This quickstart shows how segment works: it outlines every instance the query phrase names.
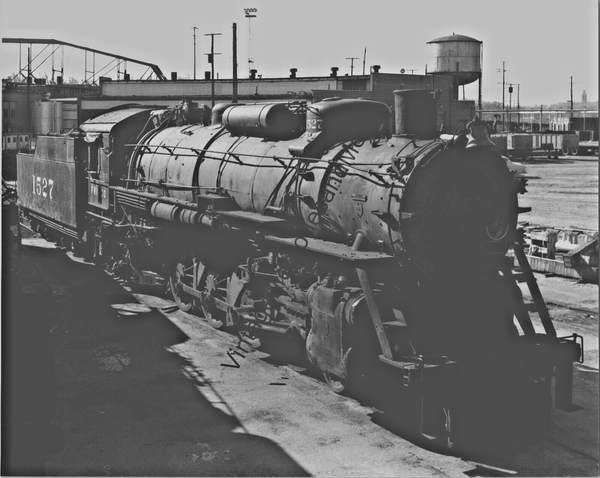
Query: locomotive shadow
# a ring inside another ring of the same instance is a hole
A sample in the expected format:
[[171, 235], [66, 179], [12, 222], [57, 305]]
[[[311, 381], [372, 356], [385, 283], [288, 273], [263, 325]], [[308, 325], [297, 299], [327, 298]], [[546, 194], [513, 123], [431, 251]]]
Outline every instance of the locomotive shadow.
[[[436, 402], [435, 397], [424, 400], [425, 415], [421, 416], [421, 399], [419, 393], [408, 393], [402, 382], [402, 376], [392, 369], [380, 365], [372, 369], [370, 376], [348, 384], [341, 394], [375, 410], [369, 415], [373, 423], [422, 448], [438, 453], [476, 460], [499, 458], [512, 455], [515, 451], [521, 452], [540, 442], [548, 431], [549, 423], [545, 415], [533, 413], [528, 415], [527, 410], [533, 406], [537, 397], [513, 398], [512, 405], [524, 407], [511, 415], [511, 406], [499, 411], [483, 400], [486, 394], [483, 390], [481, 404], [472, 404], [468, 418], [464, 418], [458, 434], [454, 428], [454, 433], [449, 439], [445, 429], [445, 418], [443, 410]], [[262, 350], [270, 355], [261, 360], [277, 366], [288, 365], [298, 373], [325, 383], [321, 372], [311, 365], [299, 345], [294, 348], [270, 338], [263, 342]]]
[[[246, 433], [240, 421], [231, 411], [225, 412], [214, 406], [200, 391], [212, 385], [186, 359], [173, 352], [172, 346], [185, 342], [189, 338], [157, 308], [144, 306], [99, 268], [70, 260], [63, 250], [25, 246], [24, 251], [38, 264], [31, 273], [40, 273], [49, 284], [52, 300], [44, 305], [31, 301], [28, 313], [40, 318], [39, 326], [50, 330], [55, 349], [56, 377], [56, 409], [66, 438], [63, 452], [46, 459], [45, 474], [65, 476], [131, 475], [144, 476], [308, 476], [307, 472], [273, 441]], [[36, 350], [28, 350], [31, 367], [40, 366], [43, 359]]]
[[57, 428], [53, 428], [51, 420], [55, 418], [53, 396], [54, 380], [52, 374], [53, 351], [48, 328], [43, 326], [39, 311], [51, 303], [51, 295], [49, 290], [40, 290], [35, 296], [35, 302], [25, 294], [19, 271], [25, 265], [14, 232], [3, 223], [2, 238], [2, 442], [2, 475], [43, 475], [44, 454], [50, 451], [50, 439], [59, 446], [60, 436], [52, 436], [52, 431], [60, 432]]
[[[535, 405], [536, 396], [520, 398], [513, 395], [502, 410], [494, 409], [484, 398], [496, 399], [492, 394], [481, 391], [481, 403], [472, 400], [468, 418], [463, 418], [459, 433], [455, 429], [450, 441], [445, 430], [445, 415], [436, 398], [431, 396], [424, 401], [425, 416], [421, 417], [421, 398], [417, 391], [410, 392], [404, 387], [402, 374], [382, 364], [374, 364], [369, 376], [347, 383], [342, 395], [357, 401], [362, 405], [374, 409], [370, 416], [373, 423], [425, 449], [448, 455], [502, 455], [538, 442], [550, 426], [546, 416], [541, 413], [528, 414], [527, 410]], [[311, 365], [302, 346], [296, 343], [276, 341], [277, 337], [272, 337], [265, 334], [266, 340], [261, 336], [261, 350], [270, 354], [261, 360], [276, 366], [286, 365], [301, 374], [325, 383], [321, 372]], [[518, 409], [511, 416], [511, 405]]]
[[[476, 405], [472, 403], [467, 416], [453, 415], [451, 423], [452, 432], [449, 436], [445, 428], [445, 417], [443, 408], [436, 402], [436, 397], [428, 397], [421, 404], [420, 397], [409, 396], [399, 383], [391, 383], [388, 372], [381, 370], [378, 377], [370, 381], [368, 386], [356, 394], [359, 401], [376, 409], [371, 415], [372, 422], [424, 449], [446, 455], [458, 456], [464, 459], [481, 460], [485, 457], [509, 455], [517, 450], [521, 451], [541, 440], [549, 425], [542, 416], [529, 417], [519, 422], [518, 416], [523, 419], [523, 414], [511, 415], [508, 410], [497, 411], [484, 402]], [[395, 382], [401, 382], [401, 377], [397, 377]], [[421, 416], [421, 405], [425, 412]]]

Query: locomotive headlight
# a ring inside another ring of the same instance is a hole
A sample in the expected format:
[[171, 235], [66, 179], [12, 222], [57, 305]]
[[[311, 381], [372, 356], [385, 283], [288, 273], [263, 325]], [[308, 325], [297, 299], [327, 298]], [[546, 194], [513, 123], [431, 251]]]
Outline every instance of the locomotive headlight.
[[499, 216], [490, 224], [486, 225], [486, 230], [488, 237], [495, 241], [499, 241], [503, 239], [507, 235], [509, 228], [509, 223], [503, 216]]

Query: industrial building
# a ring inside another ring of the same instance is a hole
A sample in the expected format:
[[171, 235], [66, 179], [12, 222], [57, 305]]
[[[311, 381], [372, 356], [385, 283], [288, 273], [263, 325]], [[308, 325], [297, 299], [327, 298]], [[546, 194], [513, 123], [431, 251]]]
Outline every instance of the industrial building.
[[[494, 113], [483, 112], [481, 107], [482, 61], [482, 41], [464, 35], [454, 34], [428, 41], [435, 48], [434, 66], [424, 75], [385, 72], [385, 68], [378, 65], [371, 66], [368, 74], [339, 76], [337, 66], [322, 76], [300, 77], [296, 68], [290, 68], [288, 78], [264, 78], [255, 70], [251, 70], [250, 77], [241, 80], [210, 78], [209, 71], [202, 80], [179, 79], [176, 72], [172, 72], [169, 80], [162, 73], [152, 80], [132, 80], [129, 74], [117, 75], [117, 81], [107, 77], [98, 77], [98, 84], [87, 82], [83, 84], [63, 84], [62, 80], [56, 84], [46, 84], [45, 80], [30, 79], [24, 83], [12, 83], [2, 79], [2, 112], [3, 152], [29, 149], [36, 136], [51, 133], [65, 133], [75, 129], [82, 123], [108, 109], [127, 104], [169, 107], [186, 100], [194, 104], [211, 106], [221, 102], [240, 102], [244, 103], [297, 101], [316, 102], [328, 97], [351, 98], [363, 98], [382, 102], [394, 109], [393, 91], [404, 89], [441, 90], [438, 105], [437, 128], [440, 133], [452, 133], [469, 122], [479, 110], [484, 120], [494, 121]], [[573, 129], [572, 118], [564, 118], [559, 113], [551, 117], [547, 114], [535, 121], [537, 130], [550, 128], [560, 130]], [[476, 81], [479, 87], [479, 101], [459, 100], [459, 87]], [[578, 129], [597, 130], [597, 114], [591, 114], [577, 122]], [[524, 112], [513, 112], [518, 124], [528, 122]], [[15, 39], [3, 39], [15, 43]], [[157, 65], [151, 65], [159, 72]]]
[[[338, 76], [336, 66], [328, 74], [318, 77], [299, 77], [295, 68], [291, 68], [289, 78], [262, 78], [254, 69], [250, 78], [237, 80], [227, 79], [211, 79], [209, 74], [202, 80], [180, 80], [174, 71], [170, 80], [132, 80], [125, 74], [123, 80], [114, 81], [100, 76], [99, 85], [56, 85], [3, 82], [3, 133], [26, 133], [33, 137], [39, 134], [66, 132], [101, 111], [124, 104], [134, 103], [144, 105], [173, 106], [183, 99], [211, 106], [213, 102], [231, 102], [234, 97], [240, 102], [254, 102], [300, 100], [315, 102], [327, 97], [365, 98], [383, 102], [393, 108], [393, 91], [400, 89], [436, 89], [442, 92], [438, 106], [438, 127], [441, 132], [450, 132], [470, 121], [475, 113], [475, 101], [458, 101], [458, 86], [481, 79], [481, 41], [462, 35], [454, 35], [430, 41], [437, 49], [436, 67], [424, 75], [385, 73], [379, 65], [371, 66], [369, 74]], [[42, 104], [52, 102], [52, 107]]]
[[[110, 81], [101, 78], [99, 87], [84, 87], [75, 92], [73, 86], [68, 88], [51, 85], [3, 84], [3, 109], [10, 112], [3, 114], [3, 133], [27, 132], [35, 136], [41, 134], [66, 132], [86, 120], [107, 109], [133, 103], [144, 105], [173, 106], [183, 100], [212, 106], [211, 80], [123, 81]], [[475, 101], [452, 101], [453, 81], [451, 76], [431, 75], [414, 75], [382, 73], [376, 65], [369, 75], [361, 75], [338, 77], [333, 73], [324, 77], [259, 78], [239, 79], [237, 85], [239, 102], [257, 102], [301, 100], [314, 103], [328, 97], [364, 98], [383, 102], [393, 107], [393, 90], [404, 89], [437, 89], [442, 91], [438, 108], [438, 126], [442, 132], [454, 131], [458, 125], [464, 126], [475, 115]], [[215, 103], [232, 101], [234, 82], [230, 79], [214, 80]], [[28, 109], [30, 113], [30, 128], [26, 127]]]
[[[393, 91], [400, 89], [438, 89], [442, 91], [438, 108], [438, 128], [444, 132], [453, 130], [460, 125], [464, 125], [473, 118], [476, 104], [472, 101], [452, 101], [453, 78], [446, 76], [393, 74], [380, 72], [377, 65], [369, 75], [358, 75], [347, 77], [327, 76], [323, 77], [255, 79], [242, 79], [238, 81], [238, 101], [246, 103], [251, 102], [302, 100], [309, 102], [316, 102], [328, 97], [353, 98], [364, 98], [383, 102], [393, 108]], [[126, 103], [173, 106], [183, 99], [212, 106], [211, 81], [173, 80], [166, 82], [156, 81], [100, 82], [101, 93], [100, 97], [83, 99], [81, 103], [81, 113], [83, 120], [100, 111]], [[233, 95], [233, 80], [215, 80], [215, 89], [214, 102], [230, 102]]]

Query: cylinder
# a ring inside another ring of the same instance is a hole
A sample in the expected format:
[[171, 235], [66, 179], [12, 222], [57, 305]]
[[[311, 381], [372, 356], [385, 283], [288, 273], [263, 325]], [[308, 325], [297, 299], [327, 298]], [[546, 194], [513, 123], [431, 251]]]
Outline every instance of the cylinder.
[[42, 101], [35, 104], [37, 120], [36, 118], [36, 134], [43, 135], [55, 133], [59, 133], [62, 131], [63, 115], [63, 105], [61, 102], [51, 101]]
[[53, 101], [53, 133], [61, 133], [63, 129], [63, 103], [59, 102]]
[[173, 222], [179, 222], [192, 225], [200, 225], [208, 227], [216, 226], [214, 220], [204, 214], [177, 205], [155, 202], [151, 207], [150, 212], [152, 216], [156, 218]]
[[177, 221], [179, 207], [172, 205], [155, 202], [151, 207], [151, 215], [154, 217], [165, 220], [174, 222]]
[[396, 135], [405, 136], [414, 136], [420, 139], [433, 139], [437, 137], [437, 101], [440, 95], [440, 90], [409, 90], [394, 90], [395, 104]]

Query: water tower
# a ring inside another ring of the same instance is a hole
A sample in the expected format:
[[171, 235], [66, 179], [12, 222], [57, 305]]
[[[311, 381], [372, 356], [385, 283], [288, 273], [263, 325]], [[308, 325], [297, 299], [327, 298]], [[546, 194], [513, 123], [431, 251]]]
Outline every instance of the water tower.
[[482, 47], [482, 41], [464, 35], [454, 34], [438, 38], [429, 42], [435, 46], [436, 50], [434, 57], [435, 59], [435, 68], [428, 73], [446, 76], [452, 76], [453, 80], [453, 99], [458, 101], [458, 92], [459, 86], [469, 84], [479, 79], [479, 109], [481, 109]]

